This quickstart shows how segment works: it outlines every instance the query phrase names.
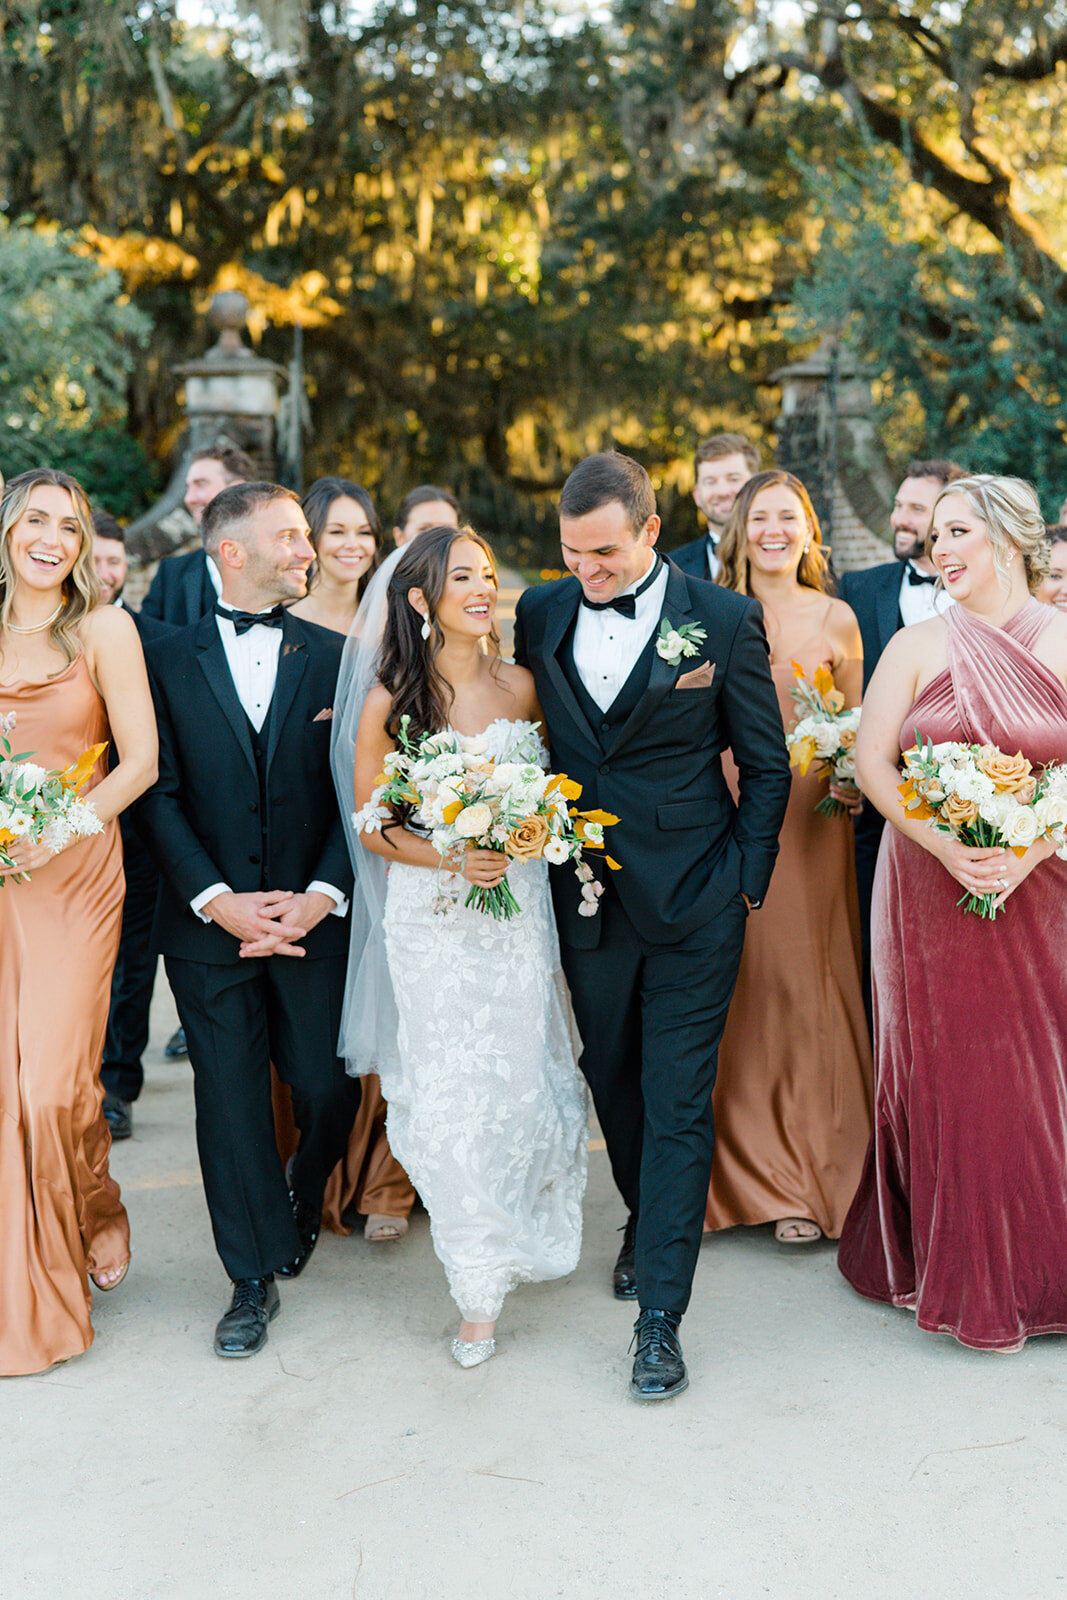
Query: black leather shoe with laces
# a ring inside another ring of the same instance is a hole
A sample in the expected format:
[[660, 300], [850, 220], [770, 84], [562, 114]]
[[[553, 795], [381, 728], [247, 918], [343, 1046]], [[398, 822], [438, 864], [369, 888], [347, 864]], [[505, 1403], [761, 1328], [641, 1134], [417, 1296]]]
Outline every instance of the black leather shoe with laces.
[[636, 1214], [630, 1214], [624, 1228], [624, 1238], [613, 1271], [613, 1289], [615, 1297], [622, 1300], [634, 1300], [637, 1296], [637, 1285], [635, 1269], [635, 1250], [637, 1219]]
[[677, 1332], [681, 1319], [679, 1314], [657, 1309], [642, 1309], [634, 1326], [636, 1349], [630, 1391], [635, 1398], [642, 1400], [656, 1400], [673, 1397], [687, 1389], [689, 1381]]
[[276, 1275], [284, 1279], [290, 1279], [299, 1276], [314, 1250], [319, 1235], [321, 1223], [321, 1205], [317, 1208], [308, 1204], [297, 1197], [290, 1190], [290, 1201], [300, 1241], [300, 1248], [296, 1257], [285, 1266], [277, 1270]]
[[248, 1278], [235, 1281], [233, 1295], [230, 1306], [217, 1325], [214, 1340], [214, 1351], [219, 1356], [235, 1358], [251, 1356], [264, 1347], [268, 1338], [268, 1324], [280, 1310], [280, 1297], [272, 1275], [264, 1278]]

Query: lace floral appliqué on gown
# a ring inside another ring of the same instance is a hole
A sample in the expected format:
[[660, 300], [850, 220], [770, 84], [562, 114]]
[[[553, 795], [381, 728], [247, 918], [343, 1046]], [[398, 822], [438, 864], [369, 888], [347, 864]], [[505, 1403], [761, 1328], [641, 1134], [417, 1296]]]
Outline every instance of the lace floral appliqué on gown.
[[[586, 1168], [587, 1108], [585, 1087], [576, 1068], [576, 1048], [544, 863], [512, 863], [507, 878], [522, 911], [505, 923], [462, 905], [468, 883], [459, 877], [396, 863], [389, 870], [384, 923], [386, 951], [399, 1014], [399, 1066], [382, 1072], [390, 1146], [414, 1183], [429, 1212], [434, 1244], [460, 1312], [471, 1320], [496, 1320], [507, 1292], [524, 1282], [549, 1280], [572, 1272], [579, 1258]], [[503, 762], [530, 740], [532, 724], [499, 720], [486, 729], [487, 755]]]

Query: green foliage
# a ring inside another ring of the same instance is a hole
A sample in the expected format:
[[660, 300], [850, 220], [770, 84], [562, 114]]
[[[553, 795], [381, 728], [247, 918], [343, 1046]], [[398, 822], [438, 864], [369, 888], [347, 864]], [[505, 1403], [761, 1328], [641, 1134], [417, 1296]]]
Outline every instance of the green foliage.
[[877, 411], [883, 438], [899, 466], [910, 457], [949, 456], [974, 471], [1015, 474], [1035, 483], [1051, 521], [1067, 487], [1067, 419], [1063, 405], [1067, 352], [1067, 306], [1049, 281], [1027, 279], [1011, 251], [954, 242], [946, 231], [920, 227], [902, 208], [893, 175], [873, 162], [866, 170], [839, 168], [832, 187], [813, 173], [808, 175], [829, 215], [810, 276], [796, 284], [795, 307], [802, 331], [837, 331], [876, 377]]
[[75, 241], [59, 232], [0, 223], [0, 467], [8, 478], [32, 466], [48, 465], [75, 473], [90, 495], [107, 493], [107, 508], [120, 515], [136, 511], [154, 478], [144, 451], [124, 430], [127, 378], [134, 365], [136, 346], [148, 340], [149, 320], [126, 301], [118, 273], [102, 271], [94, 260], [74, 248]]

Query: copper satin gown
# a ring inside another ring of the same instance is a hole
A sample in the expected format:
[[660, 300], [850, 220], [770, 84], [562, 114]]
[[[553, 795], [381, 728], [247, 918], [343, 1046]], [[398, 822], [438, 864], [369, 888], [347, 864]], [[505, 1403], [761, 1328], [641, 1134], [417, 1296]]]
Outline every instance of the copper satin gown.
[[[341, 1219], [350, 1208], [365, 1216], [375, 1214], [395, 1218], [408, 1218], [415, 1200], [415, 1189], [389, 1146], [385, 1125], [387, 1108], [376, 1073], [363, 1077], [360, 1103], [344, 1155], [328, 1178], [323, 1201], [322, 1225], [332, 1232], [346, 1237], [352, 1229]], [[276, 1140], [283, 1162], [297, 1149], [298, 1135], [292, 1115], [290, 1091], [272, 1068], [271, 1081]]]
[[[851, 818], [818, 815], [813, 808], [828, 792], [813, 766], [805, 777], [795, 768], [773, 876], [762, 908], [748, 919], [741, 965], [721, 1045], [714, 1096], [715, 1148], [705, 1219], [705, 1231], [795, 1217], [811, 1219], [829, 1236], [838, 1237], [858, 1182], [871, 1125], [871, 1053], [862, 993], [859, 915]], [[833, 663], [833, 645], [820, 629], [795, 654], [810, 681], [817, 667]], [[791, 663], [786, 661], [771, 666], [786, 729], [796, 718]]]
[[[1009, 1348], [1032, 1333], [1067, 1332], [1067, 864], [1055, 856], [1035, 867], [992, 923], [955, 907], [962, 889], [932, 856], [892, 827], [886, 827], [878, 863], [872, 912], [872, 951], [877, 1068], [874, 1135], [838, 1254], [841, 1272], [861, 1295], [915, 1310], [919, 1326], [981, 1349]], [[901, 749], [912, 747], [916, 730], [935, 741], [992, 742], [1010, 754], [1020, 750], [1035, 765], [1067, 761], [1067, 690], [1031, 651], [1055, 613], [1032, 598], [1001, 630], [976, 619], [958, 605], [947, 613], [949, 666], [922, 691], [900, 729]]]
[[[107, 1164], [111, 1138], [101, 1110], [100, 1068], [121, 919], [124, 882], [118, 825], [111, 822], [101, 834], [78, 842], [23, 883], [5, 882], [0, 891], [0, 1375], [32, 1374], [86, 1350], [92, 1341], [88, 1273], [117, 1268], [130, 1257], [128, 1220]], [[65, 768], [92, 744], [109, 739], [104, 703], [82, 656], [49, 682], [0, 685], [0, 711], [17, 713], [11, 748], [48, 768]], [[104, 775], [99, 763], [83, 793], [89, 794]]]

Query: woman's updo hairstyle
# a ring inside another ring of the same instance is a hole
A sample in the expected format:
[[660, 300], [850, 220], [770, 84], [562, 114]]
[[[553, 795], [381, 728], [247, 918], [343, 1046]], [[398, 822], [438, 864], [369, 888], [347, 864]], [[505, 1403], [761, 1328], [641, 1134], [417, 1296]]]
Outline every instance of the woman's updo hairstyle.
[[[439, 731], [448, 725], [453, 693], [436, 668], [436, 661], [445, 640], [436, 614], [447, 582], [452, 546], [459, 541], [471, 541], [488, 557], [496, 581], [496, 564], [487, 542], [470, 527], [443, 526], [422, 531], [406, 545], [388, 583], [387, 614], [378, 667], [378, 679], [392, 696], [392, 707], [386, 726], [391, 737], [396, 738], [402, 716], [410, 716], [410, 737]], [[411, 589], [420, 590], [428, 607], [429, 637], [423, 638], [424, 619], [407, 598]], [[500, 639], [494, 626], [489, 638], [496, 650]]]
[[[951, 495], [961, 496], [984, 523], [993, 552], [994, 565], [1005, 593], [1010, 586], [1008, 566], [1011, 555], [1017, 550], [1022, 556], [1028, 588], [1034, 594], [1047, 576], [1049, 567], [1049, 544], [1037, 494], [1032, 485], [1017, 477], [986, 474], [973, 474], [952, 481], [943, 488], [934, 504], [934, 514], [942, 500]], [[932, 522], [926, 543], [927, 555], [932, 553], [934, 536]]]
[[822, 545], [821, 528], [808, 491], [800, 479], [781, 468], [759, 472], [746, 482], [739, 491], [717, 549], [720, 566], [717, 583], [745, 595], [751, 594], [747, 548], [748, 518], [753, 501], [760, 492], [769, 487], [781, 485], [797, 496], [801, 503], [807, 526], [806, 548], [797, 569], [797, 580], [802, 586], [827, 593], [828, 549]]

